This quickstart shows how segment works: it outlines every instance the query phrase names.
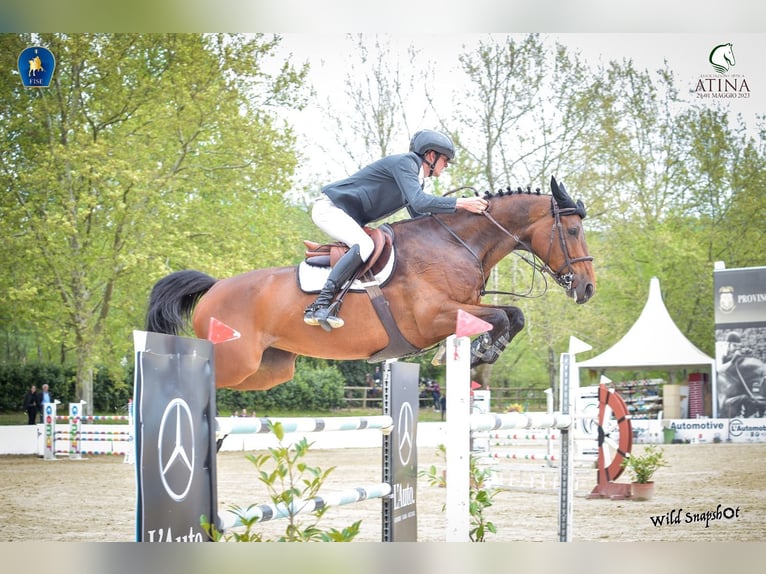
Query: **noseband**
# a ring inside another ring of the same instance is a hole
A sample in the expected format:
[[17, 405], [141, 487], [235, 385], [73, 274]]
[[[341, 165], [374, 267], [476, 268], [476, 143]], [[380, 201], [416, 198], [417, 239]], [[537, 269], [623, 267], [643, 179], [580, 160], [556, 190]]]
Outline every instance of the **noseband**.
[[[573, 287], [574, 271], [572, 267], [574, 263], [593, 260], [593, 256], [586, 256], [574, 258], [570, 256], [564, 235], [564, 231], [561, 221], [561, 216], [575, 215], [577, 208], [560, 208], [553, 197], [551, 199], [551, 209], [554, 221], [550, 237], [548, 253], [545, 260], [540, 264], [535, 261], [521, 257], [534, 268], [551, 276], [557, 284], [569, 292]], [[491, 201], [489, 207], [481, 213], [504, 233], [516, 241], [525, 250], [535, 255], [530, 245], [499, 223], [489, 212]], [[555, 272], [550, 266], [550, 261], [554, 239], [558, 234], [559, 244], [564, 255], [564, 262]]]

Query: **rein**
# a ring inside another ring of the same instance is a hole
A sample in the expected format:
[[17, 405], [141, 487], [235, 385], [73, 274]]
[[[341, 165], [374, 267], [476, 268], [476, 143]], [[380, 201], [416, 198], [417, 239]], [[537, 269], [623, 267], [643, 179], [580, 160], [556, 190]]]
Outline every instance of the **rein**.
[[[560, 208], [552, 196], [551, 201], [551, 210], [554, 221], [551, 232], [548, 251], [545, 262], [533, 252], [530, 245], [495, 219], [490, 212], [491, 200], [486, 211], [480, 213], [503, 233], [514, 240], [523, 250], [529, 252], [532, 256], [532, 260], [513, 251], [520, 258], [540, 274], [545, 282], [545, 287], [542, 293], [536, 297], [544, 295], [548, 288], [545, 274], [550, 275], [556, 283], [567, 291], [571, 291], [574, 275], [572, 265], [577, 262], [594, 260], [592, 256], [587, 256], [572, 258], [569, 253], [561, 223], [561, 217], [575, 214], [577, 210], [573, 208]], [[435, 218], [477, 261], [485, 287], [488, 280], [485, 276], [482, 261], [469, 245], [445, 224], [437, 218]], [[556, 232], [558, 230], [558, 238], [564, 257], [564, 262], [557, 270], [553, 270], [549, 264]], [[498, 294], [525, 297], [530, 297], [531, 288], [525, 295], [512, 292], [481, 289], [481, 295], [492, 294]], [[451, 190], [447, 195], [460, 190]], [[459, 188], [463, 189], [474, 189], [472, 188]], [[561, 273], [567, 269], [567, 273]]]

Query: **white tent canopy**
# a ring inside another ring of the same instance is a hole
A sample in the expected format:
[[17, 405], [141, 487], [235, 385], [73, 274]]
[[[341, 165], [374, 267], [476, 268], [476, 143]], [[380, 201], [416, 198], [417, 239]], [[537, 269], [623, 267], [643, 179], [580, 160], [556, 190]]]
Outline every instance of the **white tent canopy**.
[[625, 335], [609, 349], [590, 359], [578, 363], [578, 367], [600, 370], [663, 370], [672, 371], [684, 369], [709, 368], [713, 392], [716, 387], [716, 375], [715, 360], [701, 351], [687, 339], [671, 318], [663, 301], [658, 278], [652, 277], [647, 301], [638, 319]]

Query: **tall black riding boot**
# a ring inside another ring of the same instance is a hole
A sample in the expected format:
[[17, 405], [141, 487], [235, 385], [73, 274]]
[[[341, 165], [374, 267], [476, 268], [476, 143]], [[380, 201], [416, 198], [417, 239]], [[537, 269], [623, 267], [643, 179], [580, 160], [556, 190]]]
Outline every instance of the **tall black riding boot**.
[[344, 323], [343, 319], [335, 315], [337, 304], [333, 304], [333, 299], [342, 286], [353, 276], [355, 271], [364, 263], [360, 255], [359, 245], [353, 245], [333, 267], [325, 284], [314, 303], [307, 307], [304, 314], [304, 322], [309, 325], [320, 325], [326, 331], [342, 327]]

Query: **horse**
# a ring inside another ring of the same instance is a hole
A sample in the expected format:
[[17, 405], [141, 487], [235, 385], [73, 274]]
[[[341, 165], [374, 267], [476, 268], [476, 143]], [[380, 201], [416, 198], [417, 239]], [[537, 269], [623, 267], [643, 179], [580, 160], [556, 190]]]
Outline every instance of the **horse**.
[[35, 58], [29, 60], [29, 69], [28, 73], [29, 77], [35, 76], [38, 71], [44, 72], [41, 60], [39, 56], [35, 56]]
[[713, 67], [717, 72], [722, 74], [728, 71], [729, 68], [735, 65], [735, 59], [733, 51], [733, 47], [731, 43], [727, 43], [725, 44], [717, 45], [711, 52], [709, 56], [709, 61]]
[[240, 337], [214, 345], [215, 386], [243, 390], [265, 390], [292, 379], [297, 355], [337, 360], [377, 360], [414, 355], [431, 349], [455, 332], [459, 309], [492, 324], [492, 329], [472, 342], [472, 365], [493, 362], [525, 324], [521, 309], [508, 305], [488, 305], [480, 302], [492, 268], [514, 250], [531, 252], [536, 269], [552, 277], [577, 303], [585, 303], [595, 294], [595, 276], [581, 220], [587, 216], [582, 201], [573, 201], [562, 184], [551, 178], [551, 195], [507, 188], [494, 193], [484, 192], [490, 206], [482, 215], [459, 211], [449, 214], [428, 214], [390, 224], [395, 256], [395, 269], [380, 288], [398, 330], [409, 345], [409, 352], [398, 350], [391, 356], [381, 355], [393, 338], [365, 292], [347, 292], [341, 307], [346, 326], [329, 332], [303, 322], [303, 312], [315, 295], [300, 289], [296, 266], [258, 269], [220, 280], [196, 270], [177, 271], [159, 280], [152, 289], [146, 316], [146, 330], [175, 335], [192, 325], [197, 338], [208, 338], [212, 317], [237, 331]]

